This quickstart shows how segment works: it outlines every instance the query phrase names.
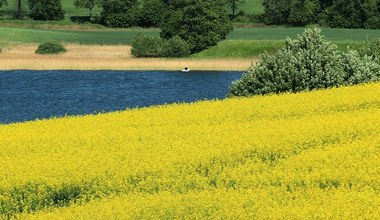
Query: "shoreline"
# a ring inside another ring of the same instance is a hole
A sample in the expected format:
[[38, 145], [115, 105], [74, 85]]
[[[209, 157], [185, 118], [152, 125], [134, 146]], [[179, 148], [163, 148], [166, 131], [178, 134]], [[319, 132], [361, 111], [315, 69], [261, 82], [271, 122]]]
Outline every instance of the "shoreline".
[[131, 46], [111, 46], [66, 44], [65, 47], [69, 50], [66, 53], [57, 55], [41, 55], [33, 54], [38, 44], [31, 44], [27, 45], [18, 45], [8, 48], [4, 48], [0, 56], [0, 70], [90, 70], [181, 70], [186, 66], [192, 70], [219, 71], [246, 71], [252, 64], [255, 58], [249, 59], [221, 59], [217, 58], [213, 59], [183, 58], [133, 58], [130, 54]]

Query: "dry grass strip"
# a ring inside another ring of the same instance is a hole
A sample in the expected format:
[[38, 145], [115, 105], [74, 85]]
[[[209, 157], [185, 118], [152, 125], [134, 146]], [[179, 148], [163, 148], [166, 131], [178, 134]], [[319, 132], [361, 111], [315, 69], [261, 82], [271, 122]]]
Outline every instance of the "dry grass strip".
[[16, 45], [8, 48], [4, 48], [2, 54], [0, 54], [0, 70], [28, 69], [33, 70], [73, 69], [82, 70], [97, 70], [101, 69], [120, 70], [179, 70], [186, 66], [194, 70], [246, 70], [252, 63], [252, 59], [175, 59], [153, 58], [132, 58], [130, 54], [130, 46], [119, 45], [115, 46], [83, 45], [68, 44], [64, 46], [68, 49], [68, 53], [57, 55], [39, 55], [33, 54], [38, 45]]

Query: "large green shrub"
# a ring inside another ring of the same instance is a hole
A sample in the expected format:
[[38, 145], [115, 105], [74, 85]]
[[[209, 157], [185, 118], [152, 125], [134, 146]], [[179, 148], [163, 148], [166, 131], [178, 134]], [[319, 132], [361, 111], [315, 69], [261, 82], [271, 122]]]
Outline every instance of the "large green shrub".
[[62, 20], [64, 17], [64, 12], [62, 8], [61, 1], [59, 0], [28, 0], [28, 4], [30, 11], [30, 17], [34, 19], [35, 20]]
[[187, 42], [182, 39], [178, 36], [176, 36], [168, 40], [164, 41], [163, 48], [163, 56], [166, 57], [185, 57], [190, 55], [191, 51], [190, 52], [190, 47]]
[[37, 54], [56, 54], [63, 53], [67, 51], [65, 47], [61, 44], [57, 42], [51, 41], [46, 41], [48, 42], [44, 42], [39, 45], [35, 52]]
[[363, 45], [359, 50], [360, 55], [363, 56], [367, 55], [368, 56], [372, 57], [376, 62], [380, 64], [380, 39], [376, 39], [376, 40], [367, 41], [363, 43]]
[[138, 33], [135, 37], [132, 43], [132, 47], [131, 52], [132, 56], [137, 57], [161, 57], [163, 52], [162, 53], [163, 47], [163, 41], [158, 37], [145, 35], [141, 33]]
[[352, 85], [356, 84], [369, 82], [376, 81], [380, 79], [380, 65], [374, 61], [373, 57], [366, 55], [362, 56], [361, 57], [357, 51], [352, 50], [344, 54], [343, 64], [345, 76], [344, 85]]
[[145, 35], [141, 33], [138, 33], [133, 40], [132, 45], [131, 54], [135, 57], [184, 57], [190, 55], [190, 48], [186, 41], [177, 36], [174, 37], [168, 40], [163, 40], [160, 38], [155, 36], [151, 36]]
[[261, 61], [255, 66], [251, 66], [247, 73], [243, 74], [241, 79], [232, 83], [228, 96], [249, 96], [261, 94], [289, 92], [295, 92], [353, 84], [364, 82], [375, 81], [380, 77], [380, 66], [368, 56], [362, 57], [355, 51], [351, 51], [345, 55], [340, 52], [335, 45], [325, 41], [319, 29], [307, 29], [303, 34], [298, 36], [296, 40], [287, 39], [284, 47], [274, 55], [263, 54]]

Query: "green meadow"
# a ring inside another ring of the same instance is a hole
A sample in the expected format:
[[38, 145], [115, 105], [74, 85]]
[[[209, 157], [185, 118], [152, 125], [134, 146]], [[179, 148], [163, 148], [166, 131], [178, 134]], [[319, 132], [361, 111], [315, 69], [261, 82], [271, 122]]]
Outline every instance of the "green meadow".
[[[12, 28], [0, 27], [0, 45], [4, 46], [8, 44], [17, 44], [40, 43], [47, 40], [53, 40], [65, 43], [111, 45], [130, 45], [135, 35], [139, 32], [149, 35], [155, 36], [159, 36], [159, 29], [121, 29], [115, 30], [111, 29], [87, 31], [83, 30], [50, 30], [22, 28]], [[195, 58], [245, 58], [256, 57], [260, 54], [266, 51], [270, 53], [275, 51], [283, 45], [286, 37], [294, 38], [299, 34], [303, 32], [304, 28], [267, 27], [269, 28], [235, 28], [233, 32], [228, 36], [226, 40], [221, 42], [216, 46], [197, 54], [191, 56]], [[325, 35], [327, 40], [331, 40], [342, 49], [349, 47], [355, 49], [364, 41], [380, 37], [380, 30], [370, 30], [336, 29], [324, 28], [321, 33]]]

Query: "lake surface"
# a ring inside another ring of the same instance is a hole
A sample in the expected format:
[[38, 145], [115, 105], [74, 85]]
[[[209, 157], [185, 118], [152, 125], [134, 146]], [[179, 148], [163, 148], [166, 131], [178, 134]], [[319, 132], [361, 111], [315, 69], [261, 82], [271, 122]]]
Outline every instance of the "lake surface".
[[0, 124], [26, 121], [43, 118], [58, 117], [66, 115], [76, 115], [123, 110], [128, 108], [143, 107], [168, 103], [183, 102], [191, 102], [199, 100], [224, 98], [232, 81], [241, 78], [242, 72], [219, 72], [215, 71], [209, 72], [197, 72], [183, 73], [179, 71], [35, 71], [18, 70], [14, 71], [0, 71]]

